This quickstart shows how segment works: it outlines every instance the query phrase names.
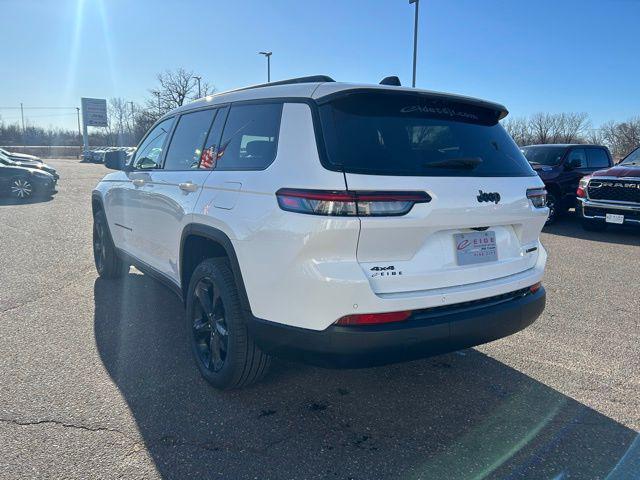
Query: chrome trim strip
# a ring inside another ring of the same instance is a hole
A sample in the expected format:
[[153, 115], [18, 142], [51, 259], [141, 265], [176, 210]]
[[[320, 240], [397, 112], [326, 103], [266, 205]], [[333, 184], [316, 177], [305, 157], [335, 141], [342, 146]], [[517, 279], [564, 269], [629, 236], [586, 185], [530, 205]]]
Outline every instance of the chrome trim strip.
[[630, 205], [612, 201], [601, 202], [597, 201], [580, 198], [577, 199], [582, 203], [582, 207], [602, 208], [611, 209], [627, 210], [628, 211], [640, 212], [640, 205]]
[[640, 183], [640, 177], [626, 177], [606, 176], [595, 176], [597, 177], [592, 177], [588, 180], [624, 180], [639, 181]]
[[[590, 216], [583, 213], [583, 217], [587, 219], [590, 219], [605, 220], [606, 223], [606, 216], [598, 215]], [[624, 218], [623, 224], [631, 223], [636, 224], [640, 224], [640, 220], [639, 220]], [[611, 223], [614, 224], [616, 223]]]

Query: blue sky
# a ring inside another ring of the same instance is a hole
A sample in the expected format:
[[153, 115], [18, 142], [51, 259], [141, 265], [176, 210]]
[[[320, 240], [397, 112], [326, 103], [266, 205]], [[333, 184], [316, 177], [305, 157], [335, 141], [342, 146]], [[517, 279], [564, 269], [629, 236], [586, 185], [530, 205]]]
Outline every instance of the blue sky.
[[[78, 106], [80, 96], [103, 97], [119, 96], [140, 102], [154, 85], [156, 72], [181, 66], [200, 73], [220, 91], [267, 80], [265, 60], [256, 53], [260, 50], [272, 50], [272, 79], [324, 73], [338, 80], [375, 83], [386, 75], [397, 74], [405, 85], [411, 82], [413, 7], [405, 0], [291, 0], [183, 1], [179, 2], [138, 0], [0, 0], [2, 27], [0, 34], [0, 106]], [[417, 87], [466, 94], [504, 103], [516, 117], [537, 112], [583, 111], [589, 113], [594, 124], [640, 115], [640, 0], [421, 0]], [[26, 114], [34, 124], [75, 126], [74, 112], [29, 110]], [[2, 109], [0, 114], [7, 122], [17, 119], [20, 111]]]

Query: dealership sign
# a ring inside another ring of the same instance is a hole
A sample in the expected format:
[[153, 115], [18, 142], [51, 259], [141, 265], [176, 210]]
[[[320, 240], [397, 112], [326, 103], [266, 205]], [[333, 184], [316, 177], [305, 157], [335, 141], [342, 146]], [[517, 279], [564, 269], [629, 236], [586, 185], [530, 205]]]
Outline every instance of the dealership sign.
[[104, 127], [108, 126], [107, 115], [107, 107], [105, 99], [85, 98], [81, 98], [82, 115], [84, 126]]

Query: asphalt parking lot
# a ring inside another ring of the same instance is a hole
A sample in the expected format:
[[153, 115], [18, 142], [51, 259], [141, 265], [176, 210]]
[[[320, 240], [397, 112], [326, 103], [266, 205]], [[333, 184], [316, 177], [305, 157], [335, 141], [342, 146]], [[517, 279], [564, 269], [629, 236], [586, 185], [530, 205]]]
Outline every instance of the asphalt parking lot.
[[107, 171], [102, 165], [82, 164], [72, 160], [51, 160], [61, 175], [59, 192], [53, 199], [15, 206], [0, 198], [0, 478], [231, 478], [442, 479], [523, 478], [540, 479], [591, 478], [626, 479], [640, 477], [640, 321], [640, 232], [617, 227], [602, 233], [584, 232], [572, 216], [545, 230], [543, 242], [550, 253], [546, 278], [548, 301], [544, 315], [524, 332], [478, 348], [410, 363], [365, 370], [326, 370], [293, 363], [276, 362], [270, 375], [260, 385], [228, 393], [218, 393], [201, 379], [191, 359], [183, 330], [182, 309], [178, 299], [163, 286], [133, 270], [124, 281], [99, 280], [92, 264], [90, 190]]

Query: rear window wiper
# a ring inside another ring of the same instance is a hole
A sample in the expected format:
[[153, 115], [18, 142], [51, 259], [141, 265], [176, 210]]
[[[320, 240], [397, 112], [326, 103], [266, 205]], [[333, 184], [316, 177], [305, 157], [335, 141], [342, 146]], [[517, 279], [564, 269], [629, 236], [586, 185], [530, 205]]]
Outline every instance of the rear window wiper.
[[439, 168], [462, 169], [473, 169], [482, 163], [484, 161], [480, 158], [476, 157], [461, 157], [459, 158], [455, 158], [432, 162], [426, 163], [422, 165], [427, 168]]

